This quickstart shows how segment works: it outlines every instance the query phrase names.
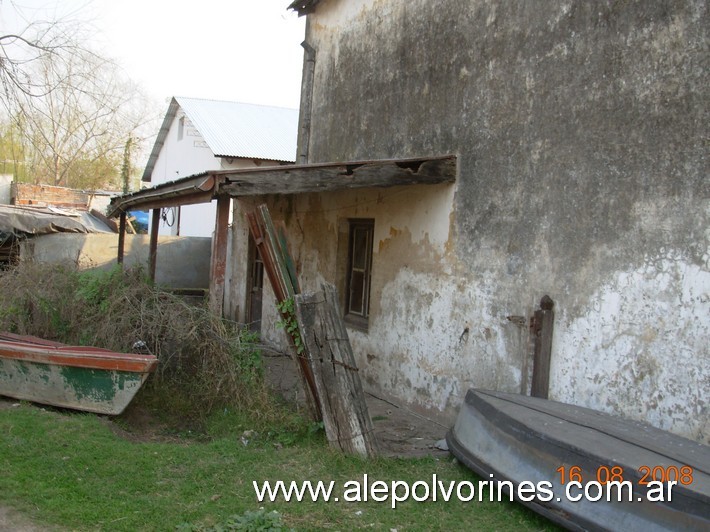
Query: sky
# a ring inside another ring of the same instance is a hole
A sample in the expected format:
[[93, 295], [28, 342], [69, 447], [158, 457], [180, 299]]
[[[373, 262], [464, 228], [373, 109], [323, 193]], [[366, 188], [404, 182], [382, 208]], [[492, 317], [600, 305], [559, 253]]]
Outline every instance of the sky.
[[299, 103], [303, 50], [300, 45], [305, 36], [305, 17], [298, 18], [294, 12], [286, 10], [291, 0], [0, 0], [0, 32], [6, 33], [12, 25], [23, 24], [15, 18], [18, 12], [27, 20], [52, 17], [80, 20], [90, 28], [91, 42], [87, 43], [94, 50], [116, 60], [131, 79], [139, 84], [148, 95], [166, 110], [170, 97], [179, 96], [218, 99], [296, 108]]

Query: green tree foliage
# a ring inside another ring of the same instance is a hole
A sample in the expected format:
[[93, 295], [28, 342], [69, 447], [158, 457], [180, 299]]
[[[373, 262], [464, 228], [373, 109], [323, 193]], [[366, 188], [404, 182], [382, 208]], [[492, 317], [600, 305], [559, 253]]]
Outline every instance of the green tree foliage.
[[0, 174], [7, 174], [12, 175], [15, 181], [25, 182], [29, 180], [27, 167], [25, 163], [25, 151], [21, 135], [17, 128], [11, 123], [0, 123]]

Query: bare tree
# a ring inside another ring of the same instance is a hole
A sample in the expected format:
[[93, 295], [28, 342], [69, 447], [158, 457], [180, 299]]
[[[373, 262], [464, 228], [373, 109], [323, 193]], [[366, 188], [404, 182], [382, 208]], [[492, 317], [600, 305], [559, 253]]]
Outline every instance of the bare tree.
[[32, 21], [20, 32], [0, 35], [0, 80], [7, 117], [21, 136], [27, 165], [31, 170], [34, 182], [85, 188], [97, 188], [119, 183], [122, 151], [127, 137], [132, 136], [139, 144], [142, 137], [139, 130], [146, 119], [147, 100], [138, 87], [131, 83], [114, 62], [92, 51], [87, 45], [82, 25], [76, 21], [61, 20], [57, 21]]
[[19, 93], [29, 96], [41, 97], [47, 94], [47, 90], [53, 90], [42, 83], [36, 83], [32, 76], [34, 64], [49, 56], [54, 56], [55, 61], [70, 57], [82, 49], [77, 44], [78, 24], [71, 20], [26, 20], [20, 8], [13, 2], [0, 0], [0, 8], [6, 7], [6, 13], [13, 12], [16, 29], [0, 35], [0, 84], [4, 97], [3, 102], [8, 105]]

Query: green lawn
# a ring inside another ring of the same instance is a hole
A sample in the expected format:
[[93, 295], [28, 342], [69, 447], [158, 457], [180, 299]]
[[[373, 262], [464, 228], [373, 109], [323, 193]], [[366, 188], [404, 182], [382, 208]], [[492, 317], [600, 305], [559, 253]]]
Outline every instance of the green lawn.
[[12, 408], [6, 402], [0, 413], [0, 504], [16, 509], [37, 522], [81, 530], [173, 530], [185, 523], [204, 528], [225, 523], [231, 516], [263, 508], [280, 512], [285, 525], [300, 530], [370, 528], [374, 530], [553, 530], [552, 524], [514, 503], [433, 501], [400, 503], [394, 511], [386, 502], [292, 502], [258, 503], [251, 482], [268, 480], [336, 480], [336, 491], [343, 493], [342, 485], [349, 480], [361, 480], [366, 473], [371, 481], [430, 481], [434, 474], [443, 482], [479, 479], [468, 470], [448, 459], [380, 459], [368, 462], [329, 451], [322, 434], [310, 435], [307, 430], [297, 434], [278, 433], [260, 437], [245, 446], [239, 439], [245, 427], [236, 422], [231, 432], [223, 430], [210, 440], [191, 438], [169, 443], [133, 442], [111, 431], [110, 421], [88, 414], [61, 412], [24, 404]]

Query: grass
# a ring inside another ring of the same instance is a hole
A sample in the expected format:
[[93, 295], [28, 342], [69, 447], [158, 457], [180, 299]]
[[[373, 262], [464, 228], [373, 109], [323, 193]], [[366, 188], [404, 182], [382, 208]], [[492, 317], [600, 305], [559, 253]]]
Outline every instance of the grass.
[[105, 347], [119, 351], [130, 350], [137, 340], [160, 359], [159, 369], [135, 399], [129, 415], [110, 420], [94, 415], [0, 402], [0, 504], [13, 508], [39, 523], [77, 530], [167, 530], [194, 531], [240, 529], [245, 521], [252, 526], [247, 530], [272, 530], [274, 524], [301, 530], [325, 529], [338, 530], [369, 528], [376, 530], [537, 530], [554, 529], [547, 521], [514, 503], [441, 501], [405, 502], [392, 509], [389, 502], [290, 502], [258, 503], [253, 481], [334, 481], [336, 495], [342, 498], [347, 481], [383, 481], [430, 482], [434, 474], [443, 482], [479, 481], [470, 471], [449, 459], [381, 459], [366, 461], [329, 450], [320, 424], [308, 423], [274, 401], [265, 384], [261, 354], [248, 331], [213, 316], [207, 308], [196, 308], [148, 283], [140, 270], [81, 271], [72, 266], [24, 264], [0, 274], [0, 330], [31, 334], [72, 344]]
[[[94, 415], [44, 409], [23, 403], [15, 407], [0, 404], [0, 490], [3, 502], [39, 522], [79, 530], [149, 530], [208, 529], [227, 522], [230, 517], [263, 508], [280, 512], [284, 525], [300, 530], [326, 529], [339, 530], [370, 528], [377, 530], [539, 530], [554, 529], [550, 523], [515, 503], [469, 502], [406, 502], [393, 509], [385, 502], [292, 502], [258, 503], [251, 481], [278, 480], [334, 480], [339, 487], [349, 480], [361, 480], [365, 473], [373, 480], [431, 480], [433, 474], [443, 481], [478, 480], [470, 471], [448, 459], [380, 459], [365, 461], [330, 451], [321, 433], [302, 423], [289, 422], [275, 426], [251, 426], [249, 418], [224, 412], [213, 416], [208, 440], [188, 438], [169, 442], [131, 441], [117, 433], [114, 422]], [[256, 429], [259, 433], [245, 446], [240, 439], [245, 429]]]

